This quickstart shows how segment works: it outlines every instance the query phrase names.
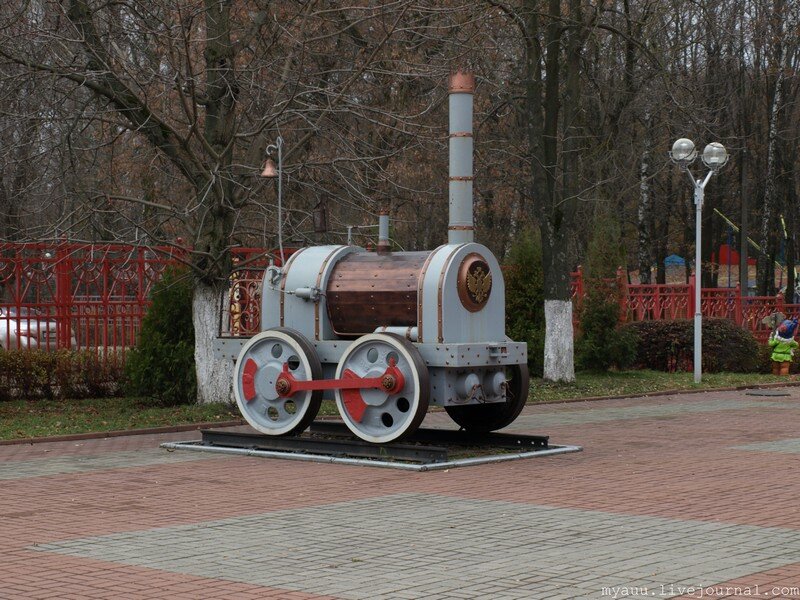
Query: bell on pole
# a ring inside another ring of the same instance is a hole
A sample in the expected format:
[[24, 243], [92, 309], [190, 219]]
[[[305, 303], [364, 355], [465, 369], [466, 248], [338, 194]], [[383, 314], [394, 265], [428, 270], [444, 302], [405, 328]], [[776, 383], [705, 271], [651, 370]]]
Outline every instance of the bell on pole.
[[261, 177], [266, 178], [275, 178], [278, 176], [278, 172], [276, 166], [274, 162], [271, 158], [267, 158], [264, 168], [261, 174]]

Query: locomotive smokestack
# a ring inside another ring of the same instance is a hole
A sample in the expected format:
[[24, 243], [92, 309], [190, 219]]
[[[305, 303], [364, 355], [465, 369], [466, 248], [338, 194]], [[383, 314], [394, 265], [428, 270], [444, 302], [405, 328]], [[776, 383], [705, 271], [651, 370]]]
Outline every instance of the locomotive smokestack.
[[475, 87], [474, 74], [458, 71], [450, 76], [449, 91], [449, 212], [448, 243], [453, 244], [472, 242], [474, 238], [473, 211], [473, 94]]

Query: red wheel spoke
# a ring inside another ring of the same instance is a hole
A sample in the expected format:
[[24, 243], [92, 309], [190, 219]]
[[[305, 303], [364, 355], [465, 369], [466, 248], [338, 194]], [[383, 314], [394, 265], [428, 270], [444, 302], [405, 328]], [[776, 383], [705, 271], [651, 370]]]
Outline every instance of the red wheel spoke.
[[250, 357], [246, 362], [243, 369], [242, 382], [242, 390], [245, 400], [248, 402], [252, 401], [256, 396], [255, 381], [255, 376], [258, 370], [258, 364]]
[[[368, 405], [364, 401], [359, 390], [351, 388], [342, 388], [343, 403], [349, 415], [357, 422], [361, 422]], [[362, 379], [351, 370], [347, 369], [342, 373], [343, 377], [341, 381], [350, 380], [356, 381]]]

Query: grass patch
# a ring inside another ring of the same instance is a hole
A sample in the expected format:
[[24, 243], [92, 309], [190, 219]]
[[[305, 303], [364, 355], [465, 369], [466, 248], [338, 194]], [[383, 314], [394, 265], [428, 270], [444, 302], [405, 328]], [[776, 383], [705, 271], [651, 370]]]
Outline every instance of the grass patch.
[[532, 380], [528, 403], [541, 403], [562, 401], [567, 399], [636, 394], [644, 394], [661, 391], [674, 390], [711, 390], [717, 388], [791, 382], [800, 380], [796, 375], [782, 377], [763, 374], [741, 373], [704, 373], [700, 385], [693, 382], [693, 373], [670, 373], [646, 370], [633, 370], [618, 372], [577, 372], [575, 383], [568, 384], [547, 382], [538, 378]]
[[[0, 439], [4, 440], [118, 430], [126, 430], [242, 419], [236, 405], [222, 403], [168, 406], [160, 406], [153, 401], [141, 398], [98, 398], [91, 399], [41, 400], [16, 400], [0, 402]], [[714, 373], [704, 375], [701, 385], [694, 385], [692, 373], [670, 373], [642, 370], [604, 373], [578, 372], [574, 384], [556, 384], [537, 379], [532, 380], [528, 403], [558, 402], [569, 399], [634, 394], [638, 395], [667, 390], [692, 390], [800, 381], [799, 375], [785, 377], [757, 374]], [[335, 403], [327, 400], [322, 402], [319, 416], [338, 415]]]
[[201, 404], [173, 406], [160, 406], [149, 400], [141, 398], [97, 398], [91, 399], [39, 400], [17, 400], [0, 402], [0, 440], [119, 430], [129, 430], [206, 422], [225, 421], [242, 418], [236, 406], [225, 403]]
[[339, 414], [335, 401], [331, 400], [323, 400], [321, 404], [320, 409], [318, 413], [319, 416], [334, 416]]

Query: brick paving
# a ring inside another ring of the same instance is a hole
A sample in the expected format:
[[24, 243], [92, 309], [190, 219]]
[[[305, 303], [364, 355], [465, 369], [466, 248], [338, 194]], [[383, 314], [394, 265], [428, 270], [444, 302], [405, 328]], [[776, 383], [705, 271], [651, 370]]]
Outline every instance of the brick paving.
[[[800, 389], [788, 388], [789, 396], [759, 398], [740, 391], [528, 407], [513, 428], [519, 431], [550, 434], [554, 443], [583, 445], [582, 453], [430, 473], [397, 472], [361, 467], [160, 451], [159, 441], [197, 438], [196, 432], [0, 447], [0, 530], [4, 548], [0, 562], [0, 598], [260, 598], [313, 599], [519, 598], [724, 597], [800, 598], [800, 480], [798, 476]], [[446, 414], [430, 414], [425, 425], [447, 425]]]
[[167, 453], [157, 448], [104, 453], [86, 456], [58, 456], [50, 458], [39, 458], [28, 460], [0, 462], [0, 480], [16, 479], [30, 477], [41, 477], [53, 475], [75, 474], [88, 472], [164, 464], [171, 464], [182, 461], [219, 458], [211, 455], [193, 455], [189, 453]]

